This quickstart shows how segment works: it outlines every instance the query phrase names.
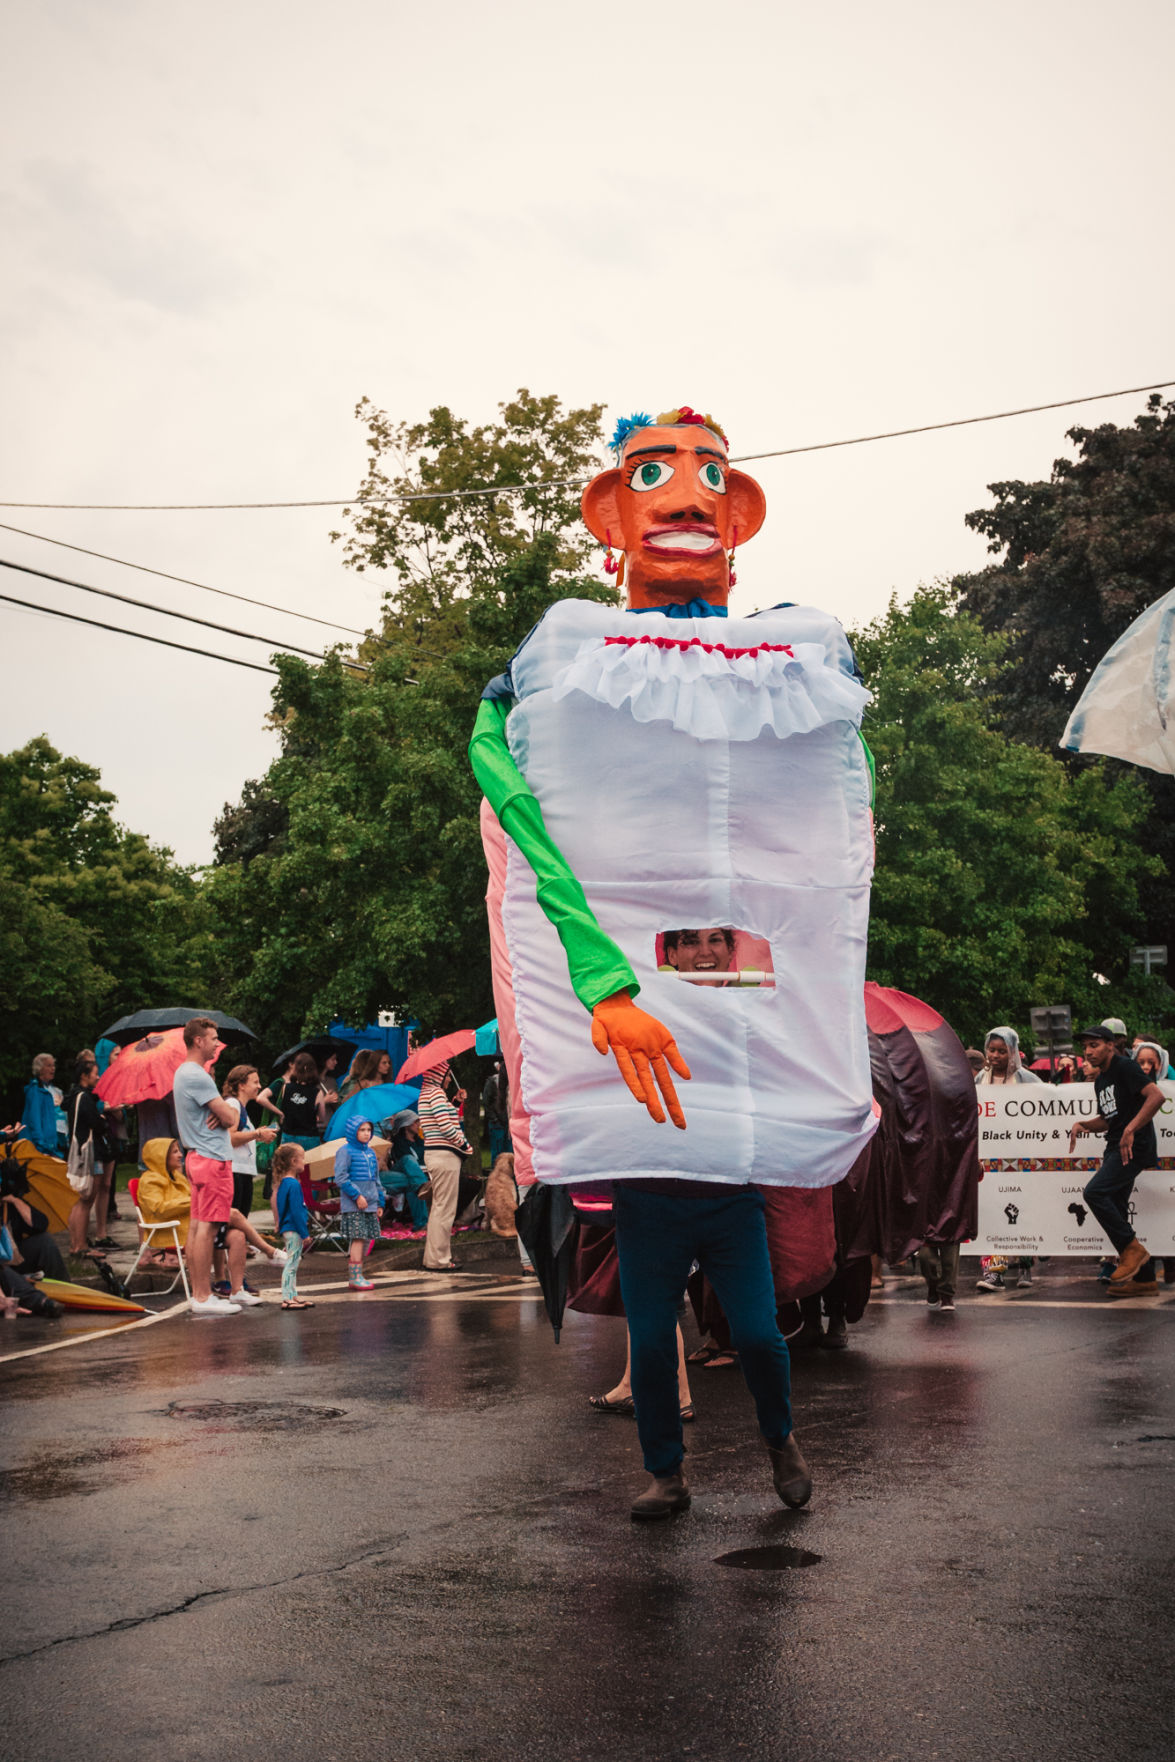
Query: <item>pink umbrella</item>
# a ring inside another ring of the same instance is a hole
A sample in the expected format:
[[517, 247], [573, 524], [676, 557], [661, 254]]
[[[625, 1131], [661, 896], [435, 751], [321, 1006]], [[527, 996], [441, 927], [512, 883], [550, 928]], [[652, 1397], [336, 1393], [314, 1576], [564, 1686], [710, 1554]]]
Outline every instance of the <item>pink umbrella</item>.
[[459, 1030], [436, 1039], [424, 1046], [414, 1050], [396, 1075], [396, 1083], [402, 1083], [443, 1063], [462, 1052], [470, 1050], [474, 1047], [476, 1038], [474, 1030]]
[[[122, 1049], [95, 1085], [94, 1094], [110, 1107], [126, 1106], [153, 1099], [162, 1099], [173, 1091], [175, 1071], [186, 1056], [182, 1026], [172, 1029], [149, 1033], [139, 1041]], [[218, 1040], [213, 1058], [206, 1067], [210, 1071], [223, 1046]]]

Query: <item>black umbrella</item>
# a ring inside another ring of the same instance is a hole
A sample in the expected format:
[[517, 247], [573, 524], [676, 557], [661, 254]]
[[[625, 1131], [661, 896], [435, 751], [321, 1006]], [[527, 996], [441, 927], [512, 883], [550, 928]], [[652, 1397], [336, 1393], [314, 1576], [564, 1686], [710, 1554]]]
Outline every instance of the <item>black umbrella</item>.
[[557, 1344], [559, 1340], [577, 1239], [577, 1218], [567, 1186], [536, 1183], [529, 1190], [516, 1212], [516, 1227], [537, 1275]]
[[356, 1051], [357, 1043], [327, 1035], [314, 1037], [297, 1043], [278, 1056], [273, 1063], [273, 1072], [278, 1073], [303, 1050], [311, 1052], [321, 1070], [326, 1058], [332, 1053], [338, 1055], [341, 1066], [348, 1062]]
[[103, 1031], [99, 1038], [109, 1039], [123, 1046], [131, 1044], [152, 1030], [163, 1030], [182, 1026], [195, 1016], [207, 1016], [216, 1026], [223, 1040], [228, 1041], [257, 1038], [254, 1031], [235, 1018], [214, 1010], [203, 1010], [181, 1006], [176, 1008], [142, 1010], [125, 1016]]

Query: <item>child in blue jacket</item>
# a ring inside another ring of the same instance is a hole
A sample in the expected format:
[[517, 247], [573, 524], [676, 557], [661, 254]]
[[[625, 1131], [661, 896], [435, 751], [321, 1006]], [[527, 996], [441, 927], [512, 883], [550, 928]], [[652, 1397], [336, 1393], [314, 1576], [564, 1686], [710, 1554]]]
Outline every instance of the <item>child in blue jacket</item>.
[[369, 1243], [380, 1238], [384, 1195], [376, 1155], [369, 1147], [374, 1129], [371, 1121], [351, 1118], [344, 1127], [345, 1141], [336, 1153], [333, 1178], [340, 1191], [340, 1231], [349, 1242], [349, 1286], [351, 1290], [372, 1290], [375, 1284], [364, 1276], [362, 1265]]
[[274, 1156], [272, 1168], [274, 1185], [272, 1202], [277, 1229], [281, 1232], [288, 1257], [282, 1271], [282, 1309], [287, 1310], [301, 1310], [314, 1306], [311, 1302], [300, 1298], [297, 1291], [296, 1276], [303, 1248], [310, 1243], [309, 1221], [300, 1178], [305, 1166], [305, 1151], [299, 1143], [286, 1142], [279, 1147]]

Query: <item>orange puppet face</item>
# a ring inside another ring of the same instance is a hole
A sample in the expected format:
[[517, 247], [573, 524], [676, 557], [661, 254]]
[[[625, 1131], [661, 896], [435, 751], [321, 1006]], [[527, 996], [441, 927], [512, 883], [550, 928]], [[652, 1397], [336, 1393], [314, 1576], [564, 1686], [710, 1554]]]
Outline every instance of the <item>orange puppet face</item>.
[[730, 590], [728, 551], [752, 538], [765, 519], [765, 494], [753, 479], [728, 465], [726, 444], [710, 430], [695, 424], [639, 428], [627, 439], [620, 467], [600, 473], [586, 488], [581, 501], [584, 519], [595, 539], [625, 552], [625, 582], [631, 607], [650, 607], [699, 596], [724, 606]]

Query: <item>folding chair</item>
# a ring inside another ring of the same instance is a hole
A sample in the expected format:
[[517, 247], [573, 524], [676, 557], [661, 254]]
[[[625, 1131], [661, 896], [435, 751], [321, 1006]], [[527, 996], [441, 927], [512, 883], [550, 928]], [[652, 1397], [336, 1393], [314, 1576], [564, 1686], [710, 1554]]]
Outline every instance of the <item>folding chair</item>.
[[310, 1254], [315, 1248], [333, 1246], [345, 1251], [350, 1247], [338, 1226], [341, 1204], [337, 1187], [329, 1177], [316, 1177], [308, 1168], [303, 1171], [302, 1184], [308, 1215], [311, 1240], [305, 1252]]
[[144, 1233], [135, 1262], [124, 1280], [124, 1289], [129, 1292], [130, 1283], [138, 1268], [144, 1252], [154, 1245], [155, 1236], [161, 1234], [169, 1235], [179, 1261], [179, 1267], [176, 1276], [163, 1292], [154, 1294], [169, 1295], [182, 1280], [186, 1298], [190, 1301], [191, 1294], [187, 1279], [186, 1266], [180, 1240], [180, 1225], [175, 1222], [149, 1223], [143, 1216], [138, 1204], [139, 1179], [135, 1177], [128, 1182], [128, 1189], [140, 1230]]

